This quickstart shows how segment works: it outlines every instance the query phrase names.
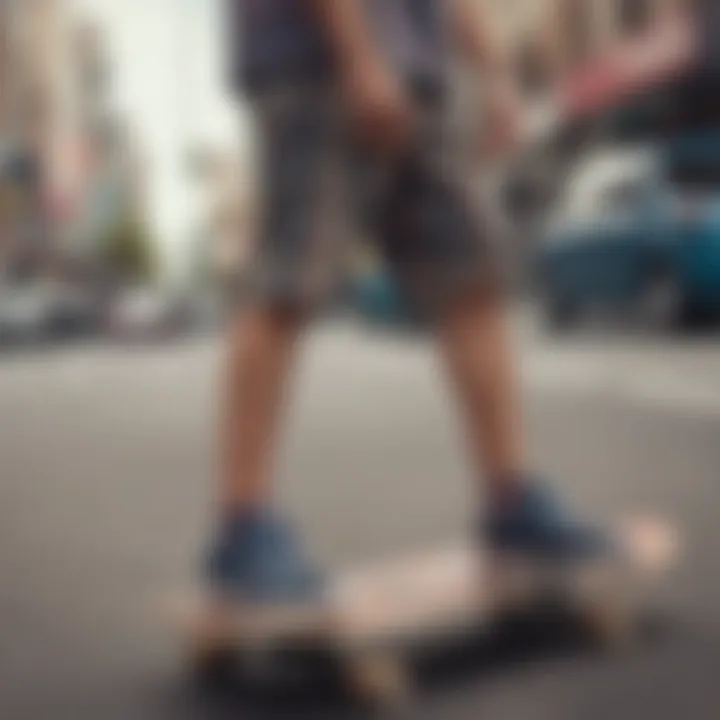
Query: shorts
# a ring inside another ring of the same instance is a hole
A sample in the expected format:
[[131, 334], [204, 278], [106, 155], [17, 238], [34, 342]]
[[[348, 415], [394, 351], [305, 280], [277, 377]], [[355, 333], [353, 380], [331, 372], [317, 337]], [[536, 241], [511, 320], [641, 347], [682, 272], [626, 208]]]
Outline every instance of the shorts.
[[375, 155], [354, 138], [340, 101], [333, 89], [317, 87], [281, 87], [253, 99], [259, 141], [261, 185], [259, 224], [249, 275], [249, 285], [254, 295], [270, 301], [312, 310], [332, 296], [345, 281], [350, 254], [357, 241], [372, 243], [409, 300], [421, 304], [424, 310], [438, 309], [455, 293], [470, 285], [498, 284], [502, 274], [489, 223], [472, 200], [467, 184], [455, 167], [444, 99], [437, 93], [413, 89], [412, 96], [419, 122], [415, 140], [402, 156], [392, 160]]

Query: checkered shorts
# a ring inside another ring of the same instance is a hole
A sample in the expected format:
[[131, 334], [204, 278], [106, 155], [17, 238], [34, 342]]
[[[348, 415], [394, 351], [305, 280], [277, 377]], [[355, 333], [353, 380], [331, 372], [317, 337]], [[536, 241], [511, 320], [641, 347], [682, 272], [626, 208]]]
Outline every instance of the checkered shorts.
[[443, 100], [426, 94], [413, 92], [420, 127], [411, 149], [396, 160], [378, 157], [353, 138], [336, 93], [327, 88], [279, 87], [253, 99], [261, 156], [261, 211], [249, 284], [256, 296], [296, 306], [313, 307], [333, 293], [345, 276], [350, 246], [357, 240], [373, 243], [409, 298], [434, 307], [470, 283], [496, 282], [502, 275], [488, 220], [471, 200], [467, 185], [454, 164]]

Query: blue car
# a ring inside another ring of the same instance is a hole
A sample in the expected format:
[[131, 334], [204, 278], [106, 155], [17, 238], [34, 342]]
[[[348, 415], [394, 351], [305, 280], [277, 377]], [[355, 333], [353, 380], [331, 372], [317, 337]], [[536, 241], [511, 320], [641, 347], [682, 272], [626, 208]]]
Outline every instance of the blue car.
[[546, 317], [555, 326], [572, 322], [585, 310], [616, 311], [657, 327], [675, 326], [691, 319], [714, 315], [720, 308], [720, 135], [689, 138], [667, 146], [606, 151], [586, 159], [570, 177], [565, 198], [550, 218], [537, 251], [536, 268]]

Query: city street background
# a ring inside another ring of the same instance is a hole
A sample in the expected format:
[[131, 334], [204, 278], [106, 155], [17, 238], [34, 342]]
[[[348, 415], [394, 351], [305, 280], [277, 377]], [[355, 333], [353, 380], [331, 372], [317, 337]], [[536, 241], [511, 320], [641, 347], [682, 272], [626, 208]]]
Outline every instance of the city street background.
[[[0, 716], [11, 719], [201, 717], [335, 717], [319, 695], [306, 705], [237, 698], [219, 710], [185, 688], [180, 640], [159, 611], [160, 597], [192, 580], [208, 533], [212, 495], [216, 375], [220, 358], [215, 340], [194, 340], [178, 345], [119, 350], [95, 345], [43, 355], [6, 357], [0, 365], [3, 429], [0, 438], [1, 478], [0, 583]], [[533, 459], [590, 517], [611, 518], [632, 510], [650, 510], [668, 517], [682, 529], [686, 544], [682, 567], [665, 582], [657, 601], [672, 620], [662, 639], [617, 656], [596, 654], [554, 658], [549, 650], [528, 664], [476, 668], [426, 692], [408, 711], [410, 717], [587, 718], [704, 718], [720, 701], [715, 673], [720, 657], [720, 562], [717, 551], [718, 468], [720, 464], [720, 348], [708, 337], [683, 342], [581, 333], [556, 344], [538, 335], [530, 312], [517, 313]], [[282, 503], [307, 534], [313, 549], [331, 568], [434, 545], [462, 536], [475, 508], [454, 415], [426, 339], [393, 336], [341, 321], [316, 329], [303, 354], [280, 472]]]
[[[0, 0], [0, 716], [1, 720], [352, 718], [348, 705], [317, 688], [289, 697], [235, 687], [218, 697], [200, 692], [187, 679], [182, 642], [160, 609], [167, 594], [196, 580], [213, 521], [222, 326], [250, 278], [262, 206], [251, 102], [230, 83], [229, 44], [243, 55], [242, 29], [229, 25], [226, 0]], [[447, 74], [453, 139], [471, 195], [492, 197], [492, 220], [502, 220], [504, 249], [514, 271], [511, 285], [531, 461], [580, 512], [603, 523], [632, 512], [652, 512], [677, 525], [685, 541], [681, 566], [664, 580], [655, 599], [664, 626], [658, 636], [616, 655], [567, 649], [558, 637], [521, 637], [463, 662], [441, 662], [402, 717], [512, 720], [706, 720], [720, 709], [720, 559], [717, 524], [720, 456], [720, 19], [717, 0], [489, 0], [477, 6], [503, 46], [518, 91], [518, 151], [487, 173], [484, 74], [454, 57]], [[427, 318], [409, 305], [376, 252], [359, 242], [348, 255], [348, 290], [333, 299], [302, 351], [279, 467], [279, 502], [307, 536], [312, 551], [332, 570], [464, 538], [480, 510], [453, 404], [431, 348]], [[367, 239], [326, 217], [338, 242]]]

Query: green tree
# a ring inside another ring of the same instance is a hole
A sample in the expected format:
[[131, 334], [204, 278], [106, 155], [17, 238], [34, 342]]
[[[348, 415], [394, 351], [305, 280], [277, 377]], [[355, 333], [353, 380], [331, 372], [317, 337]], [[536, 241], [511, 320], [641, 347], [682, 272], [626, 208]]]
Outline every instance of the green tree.
[[149, 283], [156, 280], [158, 271], [158, 260], [153, 240], [145, 223], [136, 217], [129, 215], [119, 219], [108, 231], [103, 243], [103, 255], [104, 261], [114, 276], [126, 282], [139, 283]]

